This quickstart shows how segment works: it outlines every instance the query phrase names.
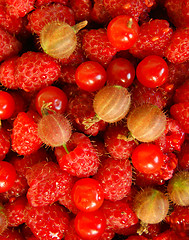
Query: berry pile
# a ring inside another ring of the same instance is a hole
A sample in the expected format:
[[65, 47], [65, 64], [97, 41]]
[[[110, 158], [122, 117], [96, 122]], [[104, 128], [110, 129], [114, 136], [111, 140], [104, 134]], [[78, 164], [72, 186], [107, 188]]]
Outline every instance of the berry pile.
[[0, 220], [0, 240], [124, 240], [189, 240], [189, 0], [13, 0], [0, 0]]

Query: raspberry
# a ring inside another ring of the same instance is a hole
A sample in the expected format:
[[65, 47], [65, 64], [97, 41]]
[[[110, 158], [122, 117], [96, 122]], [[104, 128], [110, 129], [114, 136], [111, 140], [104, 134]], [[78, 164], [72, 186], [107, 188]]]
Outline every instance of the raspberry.
[[189, 28], [179, 28], [177, 29], [176, 29], [172, 36], [165, 52], [165, 56], [168, 60], [169, 61], [174, 63], [178, 63], [187, 62], [185, 61], [189, 60]]
[[167, 230], [166, 230], [163, 232], [159, 234], [157, 235], [159, 236], [154, 237], [153, 240], [178, 240], [180, 239], [176, 233], [175, 232], [175, 231], [169, 229]]
[[38, 7], [42, 6], [43, 5], [47, 5], [53, 3], [51, 2], [57, 3], [61, 3], [63, 5], [67, 5], [68, 1], [69, 0], [36, 0], [35, 2], [35, 6]]
[[17, 61], [17, 63], [15, 71], [15, 80], [18, 84], [19, 88], [23, 89], [25, 91], [35, 91], [52, 84], [53, 82], [57, 80], [60, 74], [60, 65], [52, 58], [46, 54], [45, 53], [37, 52], [32, 52], [31, 51], [24, 53]]
[[40, 206], [45, 206], [53, 203], [57, 201], [60, 197], [65, 195], [71, 181], [71, 177], [68, 173], [61, 170], [56, 163], [43, 161], [36, 164], [31, 167], [26, 173], [26, 178], [28, 183], [30, 187], [27, 193], [27, 197], [30, 204], [31, 205], [35, 207]]
[[5, 3], [6, 1], [7, 10], [9, 13], [9, 14], [14, 16], [18, 18], [21, 17], [23, 17], [28, 13], [34, 9], [34, 4], [35, 0], [28, 0], [27, 2], [23, 2], [23, 0], [6, 0]]
[[176, 89], [174, 96], [174, 102], [176, 103], [189, 102], [189, 81], [185, 81], [180, 87]]
[[140, 28], [138, 39], [135, 43], [129, 50], [129, 51], [134, 57], [142, 59], [150, 55], [157, 55], [161, 57], [165, 56], [165, 51], [169, 43], [171, 37], [173, 33], [173, 31], [169, 25], [169, 22], [165, 20], [158, 19], [154, 19], [142, 24]]
[[0, 230], [0, 234], [1, 234], [7, 229], [8, 225], [8, 220], [7, 213], [3, 204], [1, 202], [0, 204], [0, 223], [1, 221]]
[[15, 240], [25, 240], [25, 239], [21, 233], [20, 233], [18, 229], [14, 228], [7, 228], [0, 236], [0, 240], [6, 240], [4, 239]]
[[115, 17], [119, 15], [129, 15], [135, 18], [136, 21], [138, 21], [140, 16], [142, 13], [150, 11], [151, 7], [155, 4], [155, 1], [153, 0], [148, 1], [140, 0], [127, 0], [129, 1], [122, 0], [118, 2], [115, 0], [103, 0], [103, 1], [105, 8], [111, 16], [111, 17]]
[[75, 19], [78, 23], [78, 21], [90, 20], [90, 15], [92, 8], [92, 1], [90, 0], [72, 0], [68, 1], [70, 2], [69, 4], [74, 13]]
[[129, 139], [129, 131], [125, 125], [123, 124], [118, 124], [115, 126], [111, 125], [107, 127], [104, 133], [104, 141], [106, 148], [109, 153], [115, 160], [119, 160], [123, 159], [125, 160], [131, 156], [132, 152], [136, 146], [135, 140]]
[[77, 67], [75, 66], [71, 66], [67, 65], [69, 66], [62, 66], [61, 69], [61, 73], [59, 79], [59, 83], [66, 84], [64, 83], [69, 83], [74, 84], [75, 82], [75, 74]]
[[10, 148], [10, 137], [8, 132], [2, 127], [0, 127], [0, 160], [3, 160], [8, 152], [9, 152]]
[[189, 133], [189, 102], [183, 102], [185, 103], [180, 103], [172, 105], [170, 109], [170, 112], [172, 116], [180, 125], [185, 132], [185, 133]]
[[110, 43], [107, 37], [107, 33], [106, 30], [101, 28], [102, 29], [93, 29], [89, 31], [84, 35], [82, 45], [83, 43], [83, 49], [86, 56], [88, 58], [92, 61], [96, 61], [103, 65], [102, 66], [106, 67], [110, 62], [116, 53], [117, 51]]
[[22, 46], [21, 42], [17, 40], [15, 36], [12, 35], [6, 31], [0, 28], [0, 62], [10, 57], [17, 55], [21, 50]]
[[99, 164], [99, 159], [97, 154], [92, 144], [91, 143], [89, 138], [85, 135], [81, 133], [77, 132], [73, 133], [69, 141], [66, 145], [69, 152], [69, 153], [66, 154], [65, 150], [61, 147], [59, 148], [55, 148], [55, 153], [56, 157], [61, 169], [62, 169], [74, 176], [81, 177], [88, 177], [95, 174], [97, 171]]
[[31, 31], [33, 33], [37, 33], [35, 34], [39, 35], [42, 29], [45, 25], [51, 21], [53, 21], [58, 22], [56, 21], [62, 22], [66, 21], [65, 22], [72, 26], [75, 24], [74, 14], [72, 10], [70, 8], [59, 3], [54, 3], [56, 4], [52, 4], [45, 6], [42, 5], [41, 7], [36, 9], [30, 13], [27, 17], [28, 18], [28, 22], [27, 29]]
[[179, 169], [184, 170], [189, 170], [189, 141], [186, 139], [182, 145], [181, 147], [181, 151], [178, 154], [178, 161]]
[[41, 240], [62, 239], [66, 230], [68, 229], [69, 216], [65, 208], [55, 203], [47, 206], [34, 207], [28, 206], [27, 210], [26, 211], [26, 223], [36, 237]]
[[95, 0], [91, 13], [91, 19], [95, 22], [101, 24], [107, 24], [111, 19], [110, 15], [109, 14], [106, 10], [104, 5], [103, 4], [103, 0]]
[[37, 128], [37, 124], [31, 119], [26, 115], [28, 114], [24, 112], [20, 112], [14, 121], [13, 125], [13, 129], [11, 137], [12, 141], [12, 147], [14, 151], [21, 155], [27, 155], [32, 153], [39, 149], [42, 143], [39, 137], [38, 136]]
[[99, 181], [99, 182], [102, 186], [104, 191], [104, 198], [109, 200], [114, 201], [120, 200], [127, 196], [131, 189], [132, 179], [132, 171], [131, 166], [129, 160], [118, 160], [118, 161], [112, 158], [108, 157], [108, 158], [104, 159], [98, 170], [98, 171], [94, 176], [95, 179]]

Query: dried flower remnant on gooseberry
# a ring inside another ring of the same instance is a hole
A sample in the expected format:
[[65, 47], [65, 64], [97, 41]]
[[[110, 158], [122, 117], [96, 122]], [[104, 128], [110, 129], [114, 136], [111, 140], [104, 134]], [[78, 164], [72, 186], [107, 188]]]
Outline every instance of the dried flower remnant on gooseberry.
[[137, 193], [134, 199], [133, 206], [134, 206], [134, 210], [138, 218], [144, 223], [151, 224], [155, 224], [160, 222], [165, 219], [169, 209], [169, 202], [165, 194], [158, 190], [151, 188], [146, 188]]
[[96, 95], [95, 95], [93, 103], [94, 110], [98, 117], [104, 121], [110, 123], [118, 122], [119, 121], [125, 117], [129, 110], [131, 102], [130, 94], [126, 88], [119, 86], [116, 85], [112, 86], [106, 86], [100, 89]]
[[181, 171], [174, 175], [169, 181], [167, 189], [168, 195], [171, 201], [176, 204], [182, 206], [189, 206], [189, 172], [187, 171]]
[[87, 21], [83, 21], [73, 26], [71, 26], [65, 22], [51, 22], [45, 25], [41, 31], [40, 36], [40, 42], [41, 46], [45, 53], [46, 53], [52, 57], [57, 59], [68, 58], [74, 51], [77, 45], [77, 37], [76, 35], [78, 31], [86, 26], [88, 22]]
[[151, 142], [159, 138], [164, 131], [166, 126], [166, 116], [158, 107], [151, 104], [143, 104], [133, 109], [129, 114], [127, 120], [127, 126], [133, 137], [138, 140], [142, 142]]
[[43, 116], [39, 122], [38, 125], [38, 134], [41, 139], [43, 142], [45, 144], [52, 147], [65, 146], [66, 142], [70, 139], [72, 132], [71, 125], [67, 118], [65, 118], [62, 114], [54, 113], [52, 114], [48, 114]]

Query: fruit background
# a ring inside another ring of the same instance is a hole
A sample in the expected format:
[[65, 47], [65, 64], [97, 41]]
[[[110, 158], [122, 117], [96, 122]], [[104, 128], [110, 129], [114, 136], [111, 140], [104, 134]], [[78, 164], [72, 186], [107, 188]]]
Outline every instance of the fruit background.
[[58, 239], [73, 240], [124, 240], [167, 240], [189, 240], [189, 19], [189, 0], [28, 0], [0, 0], [0, 240], [54, 240]]

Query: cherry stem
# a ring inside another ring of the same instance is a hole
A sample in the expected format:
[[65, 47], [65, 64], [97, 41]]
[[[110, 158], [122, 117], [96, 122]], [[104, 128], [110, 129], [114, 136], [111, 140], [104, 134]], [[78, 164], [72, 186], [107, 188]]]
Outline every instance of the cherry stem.
[[132, 18], [129, 18], [129, 20], [127, 26], [128, 28], [132, 28], [133, 21]]
[[66, 144], [61, 145], [63, 146], [67, 154], [69, 154], [69, 152], [67, 148]]

